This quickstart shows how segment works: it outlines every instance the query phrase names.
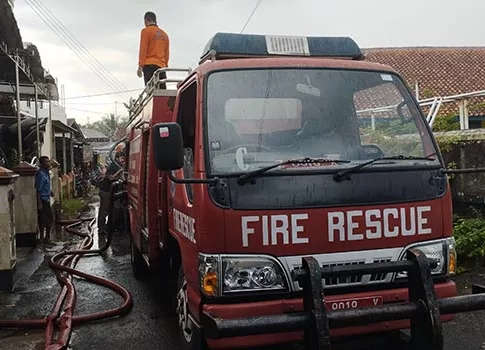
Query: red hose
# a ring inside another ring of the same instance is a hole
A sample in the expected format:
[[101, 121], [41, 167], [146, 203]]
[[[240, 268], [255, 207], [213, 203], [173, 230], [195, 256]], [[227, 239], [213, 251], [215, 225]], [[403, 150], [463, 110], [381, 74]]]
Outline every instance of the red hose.
[[[45, 335], [45, 350], [52, 350], [67, 349], [72, 332], [72, 326], [87, 322], [126, 315], [131, 309], [133, 305], [132, 297], [128, 290], [117, 283], [74, 269], [81, 257], [93, 254], [102, 254], [110, 247], [112, 236], [112, 230], [109, 231], [106, 244], [98, 249], [90, 250], [94, 243], [92, 230], [95, 222], [95, 218], [86, 218], [87, 219], [57, 221], [57, 223], [66, 226], [66, 231], [84, 238], [76, 250], [65, 251], [55, 254], [49, 261], [49, 265], [55, 273], [58, 281], [62, 288], [50, 314], [45, 319], [31, 320], [0, 320], [0, 328], [46, 328]], [[121, 306], [108, 310], [85, 315], [73, 316], [76, 302], [76, 292], [72, 279], [73, 275], [81, 277], [95, 284], [109, 288], [120, 295], [124, 300]], [[89, 233], [87, 234], [74, 228], [88, 221]], [[54, 341], [54, 335], [57, 326], [59, 332], [56, 343]]]

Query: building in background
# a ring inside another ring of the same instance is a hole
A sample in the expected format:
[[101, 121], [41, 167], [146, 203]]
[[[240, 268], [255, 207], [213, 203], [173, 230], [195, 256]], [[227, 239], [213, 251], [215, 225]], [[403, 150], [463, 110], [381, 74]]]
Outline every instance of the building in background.
[[109, 163], [109, 153], [115, 142], [111, 141], [110, 137], [97, 130], [93, 129], [85, 128], [81, 128], [82, 132], [85, 139], [89, 146], [92, 147], [93, 157], [93, 163], [100, 164], [105, 164], [105, 165]]
[[[402, 75], [419, 100], [472, 93], [485, 90], [485, 47], [398, 47], [396, 48], [372, 48], [363, 50], [367, 60], [384, 64], [391, 66]], [[477, 96], [466, 99], [470, 128], [485, 128], [485, 96]], [[459, 121], [459, 109], [463, 99], [457, 98], [450, 102], [441, 104], [437, 117], [454, 116], [455, 121]], [[427, 107], [422, 109], [427, 113]]]

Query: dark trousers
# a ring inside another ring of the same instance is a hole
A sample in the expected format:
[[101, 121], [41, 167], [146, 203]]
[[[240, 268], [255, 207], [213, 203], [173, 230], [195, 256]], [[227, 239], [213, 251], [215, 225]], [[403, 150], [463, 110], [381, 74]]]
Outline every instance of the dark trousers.
[[107, 221], [109, 214], [110, 192], [100, 190], [99, 194], [100, 200], [100, 205], [98, 213], [98, 221], [97, 219], [98, 232], [102, 231], [106, 233], [107, 227]]
[[[143, 73], [145, 85], [146, 86], [153, 75], [157, 69], [162, 68], [156, 65], [147, 65], [143, 67]], [[166, 79], [166, 72], [163, 72], [159, 74], [159, 78], [162, 79]], [[164, 83], [160, 84], [160, 88], [164, 89], [166, 88], [166, 84]]]
[[[38, 210], [38, 223], [40, 234], [40, 239], [49, 239], [50, 237], [51, 230], [53, 218], [52, 209], [49, 200], [41, 200], [41, 206]], [[45, 234], [44, 232], [45, 229]]]

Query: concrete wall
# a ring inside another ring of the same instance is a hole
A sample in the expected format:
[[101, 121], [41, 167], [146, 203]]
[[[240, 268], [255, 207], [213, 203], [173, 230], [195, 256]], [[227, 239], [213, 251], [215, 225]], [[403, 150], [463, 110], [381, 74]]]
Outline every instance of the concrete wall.
[[17, 180], [15, 184], [15, 208], [16, 206], [15, 212], [16, 230], [17, 234], [29, 233], [33, 233], [37, 232], [37, 223], [36, 196], [34, 176], [29, 176], [21, 175]]
[[[456, 168], [460, 169], [471, 168], [485, 168], [485, 129], [472, 129], [470, 130], [465, 130], [435, 133], [437, 139], [441, 149], [447, 168]], [[450, 179], [455, 207], [455, 211], [467, 211], [470, 206], [480, 210], [485, 210], [485, 172], [481, 173], [461, 174], [453, 174]]]

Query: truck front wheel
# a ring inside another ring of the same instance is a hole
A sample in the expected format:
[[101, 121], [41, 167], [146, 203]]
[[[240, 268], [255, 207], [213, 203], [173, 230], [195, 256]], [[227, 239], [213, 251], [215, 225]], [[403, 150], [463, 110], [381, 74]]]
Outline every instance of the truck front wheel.
[[184, 275], [183, 267], [180, 267], [178, 278], [176, 300], [177, 304], [176, 310], [179, 329], [182, 346], [184, 350], [206, 350], [208, 348], [200, 330], [191, 320], [190, 313], [188, 306], [187, 285], [187, 281]]

